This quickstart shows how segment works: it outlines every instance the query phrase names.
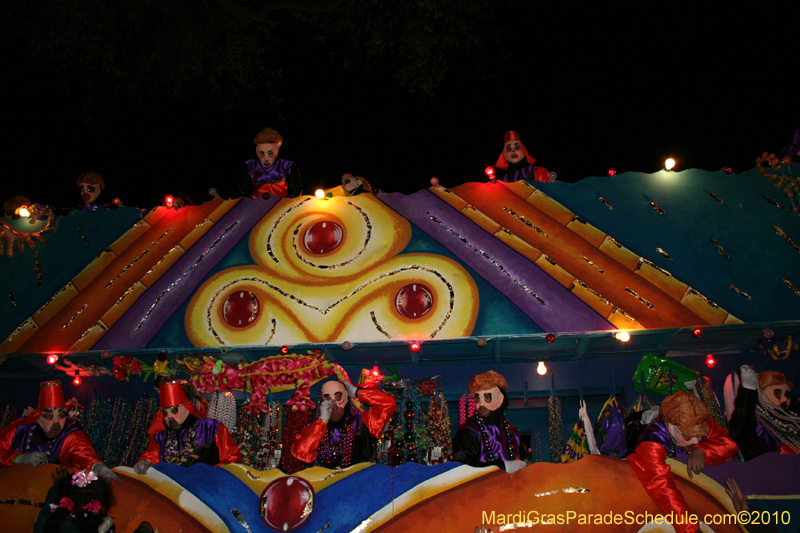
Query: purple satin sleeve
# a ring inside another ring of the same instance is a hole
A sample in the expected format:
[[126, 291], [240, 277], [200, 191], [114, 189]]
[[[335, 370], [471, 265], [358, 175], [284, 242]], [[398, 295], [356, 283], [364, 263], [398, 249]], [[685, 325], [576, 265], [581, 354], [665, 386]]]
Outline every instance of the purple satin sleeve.
[[686, 453], [675, 445], [669, 432], [666, 421], [660, 416], [659, 416], [649, 424], [645, 429], [639, 439], [637, 446], [643, 442], [652, 442], [661, 445], [667, 452], [667, 457], [676, 457], [679, 453]]
[[761, 420], [756, 416], [755, 431], [755, 438], [751, 445], [750, 450], [753, 454], [755, 456], [770, 452], [781, 453], [781, 444], [775, 436]]
[[256, 187], [266, 183], [275, 183], [279, 181], [288, 179], [289, 174], [295, 163], [278, 158], [271, 166], [267, 167], [263, 166], [258, 160], [248, 160], [246, 163], [248, 172], [252, 185]]
[[25, 425], [18, 427], [12, 442], [11, 447], [15, 450], [24, 453], [39, 451], [47, 453], [49, 464], [59, 464], [59, 459], [64, 442], [69, 435], [77, 430], [81, 429], [80, 424], [70, 419], [66, 424], [64, 429], [58, 437], [54, 441], [50, 441], [34, 445], [32, 442], [32, 436], [37, 424], [35, 423]]
[[[504, 429], [502, 425], [483, 424], [488, 437], [488, 445], [483, 442], [481, 431], [477, 424], [476, 417], [472, 416], [461, 428], [473, 431], [477, 434], [481, 449], [479, 460], [482, 463], [488, 463], [499, 460], [516, 460], [522, 457], [522, 444], [521, 435], [518, 429], [509, 423], [511, 442], [515, 455], [513, 459], [509, 456], [508, 443]], [[493, 452], [494, 458], [489, 458]]]
[[[206, 446], [214, 442], [216, 437], [219, 421], [207, 418], [198, 418], [194, 425], [183, 429], [178, 432], [178, 442], [183, 443], [185, 434], [193, 427], [195, 428], [196, 447], [201, 447]], [[166, 448], [166, 441], [168, 433], [166, 430], [157, 433], [152, 437], [159, 444], [159, 458], [161, 462], [165, 462], [164, 456]]]
[[535, 180], [535, 172], [539, 165], [529, 165], [523, 168], [517, 170], [512, 173], [507, 173], [503, 178], [503, 182], [514, 182], [522, 180]]

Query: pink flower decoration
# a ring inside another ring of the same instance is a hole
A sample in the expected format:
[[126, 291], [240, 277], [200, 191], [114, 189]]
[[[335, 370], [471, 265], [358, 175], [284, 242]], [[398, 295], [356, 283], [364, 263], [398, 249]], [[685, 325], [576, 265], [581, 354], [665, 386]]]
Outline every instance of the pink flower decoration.
[[95, 515], [101, 514], [99, 513], [104, 510], [101, 504], [98, 500], [92, 500], [81, 508], [81, 509], [85, 510]]
[[135, 359], [129, 364], [128, 369], [131, 374], [135, 375], [139, 374], [142, 370], [143, 369], [143, 365], [141, 361]]
[[85, 487], [90, 483], [94, 481], [98, 480], [98, 476], [94, 472], [88, 471], [90, 472], [82, 471], [83, 470], [74, 472], [72, 479], [72, 484], [81, 488]]
[[64, 497], [60, 499], [58, 503], [58, 507], [66, 509], [71, 512], [74, 510], [74, 502], [70, 499], [66, 497]]

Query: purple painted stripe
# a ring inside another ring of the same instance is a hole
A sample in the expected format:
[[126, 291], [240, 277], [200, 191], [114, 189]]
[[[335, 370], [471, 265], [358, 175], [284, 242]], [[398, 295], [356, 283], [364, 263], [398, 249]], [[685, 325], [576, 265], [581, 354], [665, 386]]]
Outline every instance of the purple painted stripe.
[[100, 340], [92, 349], [144, 349], [178, 307], [193, 294], [196, 288], [208, 274], [281, 198], [273, 196], [268, 200], [243, 198], [204, 235], [150, 288], [136, 301], [122, 317]]
[[[797, 477], [800, 470], [800, 455], [793, 455], [774, 453], [766, 453], [742, 464], [731, 461], [715, 466], [707, 466], [703, 472], [725, 488], [726, 478], [735, 478], [744, 495], [797, 496], [800, 492], [800, 484]], [[685, 464], [689, 457], [689, 454], [681, 454], [675, 459]]]
[[[579, 332], [616, 329], [612, 325], [532, 262], [496, 238], [427, 189], [408, 196], [397, 193], [377, 195], [380, 199], [444, 246], [498, 290], [509, 298], [517, 307], [545, 332]], [[474, 249], [487, 253], [491, 260]], [[428, 213], [440, 221], [433, 221]], [[536, 296], [547, 304], [542, 305]]]

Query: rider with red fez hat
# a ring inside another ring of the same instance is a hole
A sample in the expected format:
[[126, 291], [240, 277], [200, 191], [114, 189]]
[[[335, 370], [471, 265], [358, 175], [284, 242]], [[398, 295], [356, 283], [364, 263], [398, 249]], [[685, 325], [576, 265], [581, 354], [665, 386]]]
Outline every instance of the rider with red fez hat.
[[48, 381], [40, 384], [37, 409], [30, 414], [11, 423], [0, 432], [0, 465], [20, 464], [30, 466], [40, 466], [46, 464], [59, 464], [69, 469], [90, 470], [103, 480], [115, 479], [119, 481], [117, 475], [104, 465], [96, 453], [91, 441], [78, 422], [68, 418], [68, 412], [73, 406], [65, 401], [61, 381]]
[[494, 167], [496, 178], [505, 182], [514, 182], [522, 180], [534, 180], [542, 182], [548, 182], [552, 181], [549, 172], [543, 167], [538, 165], [536, 159], [530, 156], [516, 131], [510, 130], [504, 135], [504, 149]]
[[138, 474], [146, 474], [151, 466], [163, 462], [186, 466], [201, 462], [215, 466], [222, 464], [238, 463], [242, 461], [241, 452], [224, 424], [216, 420], [205, 418], [186, 396], [181, 380], [170, 380], [160, 384], [160, 410], [156, 415], [148, 431], [151, 437], [148, 445], [133, 468]]

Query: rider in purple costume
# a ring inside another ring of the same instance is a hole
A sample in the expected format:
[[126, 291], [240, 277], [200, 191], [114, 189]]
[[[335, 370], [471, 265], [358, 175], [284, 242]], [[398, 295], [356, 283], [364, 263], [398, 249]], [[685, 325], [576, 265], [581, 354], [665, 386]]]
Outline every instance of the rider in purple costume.
[[302, 194], [302, 182], [298, 169], [294, 163], [277, 157], [283, 142], [282, 136], [275, 130], [271, 128], [265, 128], [253, 139], [256, 146], [257, 159], [249, 160], [245, 162], [248, 179], [241, 192], [253, 198], [265, 197], [265, 195], [272, 195], [292, 198]]
[[474, 397], [477, 408], [476, 414], [469, 418], [458, 430], [453, 441], [453, 460], [475, 467], [496, 466], [512, 473], [526, 466], [524, 459], [525, 451], [519, 430], [510, 423], [505, 416], [504, 411], [508, 404], [505, 392], [508, 387], [506, 380], [500, 373], [489, 371], [475, 376], [469, 384], [469, 392]]

